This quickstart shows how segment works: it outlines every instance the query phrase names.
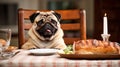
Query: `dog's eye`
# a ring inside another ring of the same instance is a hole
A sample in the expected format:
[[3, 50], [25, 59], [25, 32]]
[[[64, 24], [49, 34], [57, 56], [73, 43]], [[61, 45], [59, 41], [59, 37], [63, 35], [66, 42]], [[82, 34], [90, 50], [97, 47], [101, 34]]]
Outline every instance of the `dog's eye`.
[[43, 19], [37, 22], [38, 27], [39, 25], [40, 27], [43, 22]]
[[55, 24], [56, 26], [57, 24], [57, 22], [55, 20], [51, 19], [51, 23]]

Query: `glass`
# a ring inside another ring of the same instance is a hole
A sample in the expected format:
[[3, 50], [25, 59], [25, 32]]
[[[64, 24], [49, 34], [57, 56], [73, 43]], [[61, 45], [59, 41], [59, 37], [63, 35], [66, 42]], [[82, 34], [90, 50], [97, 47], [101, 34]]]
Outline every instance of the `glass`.
[[6, 53], [6, 49], [9, 47], [11, 39], [11, 29], [0, 29], [0, 58], [3, 58], [8, 56], [9, 55], [7, 51]]

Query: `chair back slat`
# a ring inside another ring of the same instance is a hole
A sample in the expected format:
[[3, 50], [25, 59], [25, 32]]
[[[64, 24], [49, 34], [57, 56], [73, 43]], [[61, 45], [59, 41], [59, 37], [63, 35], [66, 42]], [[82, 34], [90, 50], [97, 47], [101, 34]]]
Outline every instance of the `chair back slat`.
[[[79, 15], [80, 11], [78, 10], [64, 10], [64, 13], [63, 10], [55, 10], [55, 12], [57, 12], [62, 15], [62, 20], [73, 19], [79, 19], [80, 17], [80, 13]], [[29, 10], [25, 10], [23, 11], [24, 13], [24, 17], [25, 19], [29, 19], [29, 16], [35, 12], [39, 10], [31, 10], [33, 11]], [[46, 11], [48, 10], [44, 10], [42, 11]]]
[[[78, 23], [74, 24], [61, 24], [61, 28], [65, 30], [80, 30], [80, 24]], [[24, 23], [24, 27], [27, 31], [28, 30], [32, 27], [32, 24], [27, 24], [29, 23], [25, 24]], [[70, 28], [69, 29], [69, 27], [70, 27]]]

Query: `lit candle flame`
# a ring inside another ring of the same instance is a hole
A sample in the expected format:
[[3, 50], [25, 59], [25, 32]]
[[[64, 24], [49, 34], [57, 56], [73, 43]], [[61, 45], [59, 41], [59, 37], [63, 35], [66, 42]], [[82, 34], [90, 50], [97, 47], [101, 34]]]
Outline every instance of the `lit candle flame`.
[[105, 13], [104, 16], [107, 16], [107, 13]]

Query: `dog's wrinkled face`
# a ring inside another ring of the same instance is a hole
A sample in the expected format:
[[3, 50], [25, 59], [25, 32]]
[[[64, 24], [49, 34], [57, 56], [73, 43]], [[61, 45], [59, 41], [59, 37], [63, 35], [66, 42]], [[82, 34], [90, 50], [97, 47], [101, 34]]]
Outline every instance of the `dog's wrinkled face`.
[[44, 40], [50, 40], [51, 37], [54, 36], [58, 29], [59, 22], [61, 17], [60, 14], [57, 13], [53, 11], [49, 11], [51, 12], [37, 12], [31, 15], [30, 18], [31, 22], [37, 25], [35, 29], [37, 33], [38, 33], [40, 37], [44, 38]]

